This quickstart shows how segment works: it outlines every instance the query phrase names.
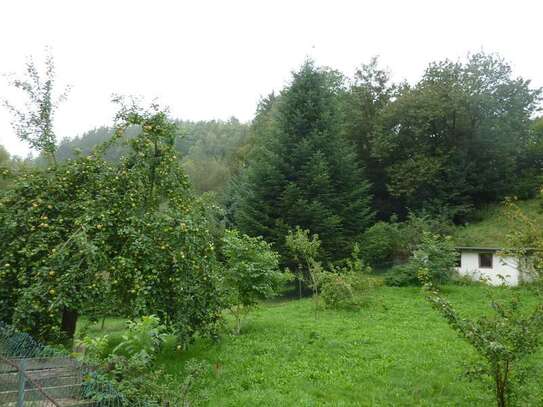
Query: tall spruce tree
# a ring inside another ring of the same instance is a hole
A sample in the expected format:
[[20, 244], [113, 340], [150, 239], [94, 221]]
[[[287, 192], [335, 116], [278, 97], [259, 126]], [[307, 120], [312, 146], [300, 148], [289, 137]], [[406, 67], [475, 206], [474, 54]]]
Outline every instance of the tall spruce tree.
[[322, 242], [322, 257], [331, 260], [339, 259], [350, 253], [353, 243], [372, 221], [371, 198], [368, 184], [357, 161], [353, 146], [343, 137], [341, 130], [341, 115], [339, 96], [342, 91], [343, 79], [337, 73], [316, 67], [312, 61], [308, 61], [293, 76], [292, 82], [272, 103], [264, 102], [259, 108], [254, 124], [257, 142], [247, 167], [236, 182], [232, 210], [235, 223], [245, 232], [251, 235], [262, 235], [267, 240], [274, 243], [279, 251], [284, 252], [284, 240], [288, 230], [297, 225], [319, 235]]

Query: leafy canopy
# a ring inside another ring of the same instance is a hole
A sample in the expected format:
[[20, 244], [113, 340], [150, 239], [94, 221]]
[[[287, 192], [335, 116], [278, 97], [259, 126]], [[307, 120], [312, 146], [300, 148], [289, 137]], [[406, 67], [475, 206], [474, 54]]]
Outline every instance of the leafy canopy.
[[[198, 328], [209, 333], [220, 316], [221, 298], [217, 290], [218, 280], [213, 240], [208, 227], [207, 212], [201, 203], [192, 196], [187, 178], [176, 158], [174, 147], [175, 125], [157, 105], [145, 111], [133, 104], [122, 104], [116, 119], [116, 130], [112, 140], [98, 147], [87, 157], [82, 156], [45, 169], [32, 169], [22, 174], [2, 197], [0, 203], [0, 233], [7, 238], [0, 243], [0, 287], [1, 319], [11, 322], [41, 339], [50, 340], [66, 335], [73, 335], [74, 319], [81, 313], [96, 315], [105, 310], [96, 308], [96, 304], [115, 310], [122, 315], [134, 317], [154, 313], [183, 339], [188, 340]], [[104, 152], [115, 140], [123, 137], [126, 129], [134, 126], [138, 128], [138, 134], [129, 141], [130, 151], [117, 163], [107, 162], [103, 157]], [[71, 327], [67, 327], [68, 319], [72, 319]]]

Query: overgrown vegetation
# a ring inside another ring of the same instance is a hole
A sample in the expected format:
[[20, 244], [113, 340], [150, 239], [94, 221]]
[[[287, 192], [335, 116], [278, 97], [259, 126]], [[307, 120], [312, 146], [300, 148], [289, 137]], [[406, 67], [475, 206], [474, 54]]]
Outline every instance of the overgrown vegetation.
[[[113, 127], [96, 129], [81, 138], [57, 143], [53, 123], [57, 103], [54, 97], [54, 64], [49, 57], [43, 79], [32, 61], [26, 67], [27, 78], [11, 83], [30, 98], [22, 109], [7, 102], [17, 135], [41, 155], [35, 161], [21, 161], [0, 150], [0, 319], [49, 343], [71, 345], [80, 316], [89, 324], [79, 330], [81, 358], [97, 368], [88, 380], [112, 384], [121, 391], [126, 405], [140, 399], [166, 406], [196, 404], [269, 405], [345, 403], [385, 405], [488, 405], [490, 398], [482, 389], [491, 377], [498, 406], [541, 404], [542, 393], [533, 383], [537, 373], [543, 324], [541, 285], [543, 240], [536, 200], [520, 204], [535, 210], [527, 214], [510, 198], [501, 221], [476, 222], [485, 209], [509, 196], [534, 199], [540, 186], [543, 155], [543, 118], [535, 118], [542, 94], [525, 79], [513, 77], [510, 66], [498, 56], [477, 52], [463, 62], [440, 61], [430, 64], [420, 81], [412, 85], [393, 83], [375, 59], [359, 68], [352, 79], [306, 60], [282, 91], [262, 99], [252, 123], [175, 121], [156, 103], [145, 110], [132, 100], [116, 98], [119, 108]], [[492, 314], [481, 308], [485, 286], [452, 287], [459, 243], [484, 245], [481, 235], [505, 235], [504, 229], [511, 229], [504, 253], [519, 259], [521, 268], [532, 276], [528, 288], [493, 288]], [[108, 315], [129, 321], [120, 335], [89, 335], [92, 324]], [[289, 267], [296, 278], [299, 301], [256, 306], [278, 295], [286, 281], [292, 280]], [[450, 332], [418, 297], [421, 283], [431, 304], [473, 349], [451, 339]], [[480, 384], [468, 383], [451, 363], [467, 359], [484, 367], [469, 370], [484, 379]], [[312, 294], [314, 318], [307, 318], [305, 294]], [[387, 271], [384, 280], [374, 274], [374, 270]], [[225, 322], [234, 324], [234, 335], [230, 335]], [[456, 299], [454, 308], [441, 292]]]

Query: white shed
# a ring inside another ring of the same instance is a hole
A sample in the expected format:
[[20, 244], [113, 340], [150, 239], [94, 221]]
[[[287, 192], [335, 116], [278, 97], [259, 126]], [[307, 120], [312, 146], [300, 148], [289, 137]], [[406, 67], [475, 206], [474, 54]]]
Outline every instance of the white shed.
[[468, 276], [475, 280], [484, 280], [493, 285], [500, 285], [504, 283], [511, 286], [515, 286], [527, 278], [519, 269], [519, 264], [518, 260], [512, 257], [499, 254], [502, 249], [498, 248], [482, 247], [456, 247], [460, 255], [457, 266], [457, 270], [460, 275]]

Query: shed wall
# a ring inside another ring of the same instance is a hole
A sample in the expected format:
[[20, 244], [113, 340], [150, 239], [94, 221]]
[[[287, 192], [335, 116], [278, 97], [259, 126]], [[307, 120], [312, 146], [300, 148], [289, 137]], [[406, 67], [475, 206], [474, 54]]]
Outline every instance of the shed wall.
[[518, 263], [516, 259], [510, 257], [500, 256], [496, 253], [492, 253], [493, 259], [493, 268], [479, 268], [479, 252], [461, 252], [461, 266], [457, 268], [460, 275], [468, 276], [476, 280], [486, 279], [491, 285], [500, 285], [504, 282], [500, 276], [504, 277], [506, 285], [514, 286], [518, 285], [520, 281], [520, 277], [518, 267]]

